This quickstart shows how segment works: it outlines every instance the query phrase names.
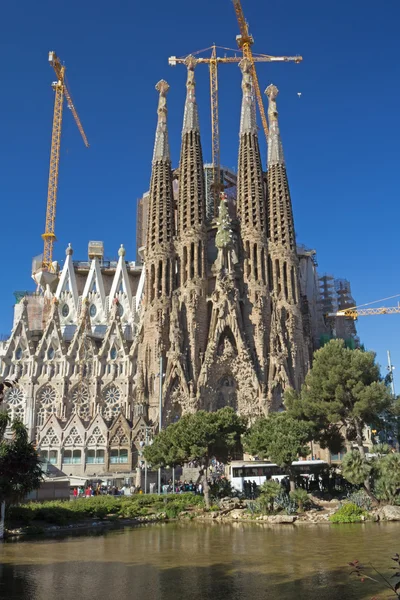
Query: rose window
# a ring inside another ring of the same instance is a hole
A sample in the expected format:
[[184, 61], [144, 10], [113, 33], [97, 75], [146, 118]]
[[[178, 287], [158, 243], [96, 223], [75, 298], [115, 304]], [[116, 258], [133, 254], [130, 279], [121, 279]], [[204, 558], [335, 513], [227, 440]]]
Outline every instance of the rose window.
[[25, 411], [24, 403], [25, 399], [23, 390], [19, 388], [10, 389], [6, 395], [5, 400], [8, 406], [8, 413], [12, 422], [17, 419], [24, 421]]
[[55, 403], [56, 397], [56, 393], [55, 389], [50, 386], [46, 386], [48, 387], [43, 388], [40, 393], [39, 398], [42, 405], [47, 405], [47, 406]]
[[72, 395], [73, 411], [81, 417], [81, 418], [86, 419], [90, 417], [90, 411], [89, 392], [87, 387], [83, 385], [79, 385], [73, 392]]
[[9, 406], [16, 406], [20, 404], [24, 401], [24, 396], [23, 391], [19, 388], [15, 387], [17, 388], [10, 389], [6, 396], [5, 400]]
[[111, 419], [117, 415], [120, 411], [120, 407], [121, 393], [119, 389], [115, 386], [111, 386], [106, 389], [104, 396], [104, 402], [102, 412], [103, 416], [107, 419]]

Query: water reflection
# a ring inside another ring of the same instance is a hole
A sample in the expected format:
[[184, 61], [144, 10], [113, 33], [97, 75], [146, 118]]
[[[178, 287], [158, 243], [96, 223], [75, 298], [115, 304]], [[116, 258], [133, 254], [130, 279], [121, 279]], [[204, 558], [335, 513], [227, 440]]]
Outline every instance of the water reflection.
[[269, 527], [260, 524], [181, 524], [155, 525], [134, 529], [109, 532], [99, 536], [10, 543], [0, 546], [0, 598], [6, 600], [69, 600], [77, 598], [148, 600], [270, 600], [344, 600], [367, 599], [380, 591], [377, 587], [349, 580], [347, 562], [357, 557], [366, 562], [372, 560], [376, 566], [387, 571], [392, 553], [398, 551], [399, 525], [395, 523], [356, 525], [336, 527], [323, 526]]

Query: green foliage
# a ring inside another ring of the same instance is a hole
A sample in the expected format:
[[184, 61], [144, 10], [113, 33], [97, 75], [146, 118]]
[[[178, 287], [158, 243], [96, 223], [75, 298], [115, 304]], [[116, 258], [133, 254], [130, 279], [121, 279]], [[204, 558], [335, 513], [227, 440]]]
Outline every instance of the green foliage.
[[367, 512], [355, 504], [353, 503], [347, 503], [342, 506], [329, 518], [332, 523], [348, 523], [361, 522], [364, 518], [368, 516]]
[[342, 465], [342, 473], [344, 478], [350, 483], [354, 485], [361, 485], [369, 476], [371, 470], [371, 466], [361, 455], [358, 451], [351, 451], [346, 454], [343, 460]]
[[346, 348], [343, 340], [332, 340], [315, 353], [313, 365], [299, 394], [289, 390], [285, 395], [285, 403], [293, 416], [313, 423], [314, 431], [314, 438], [334, 450], [337, 450], [340, 439], [339, 427], [343, 426], [348, 439], [355, 438], [362, 452], [362, 431], [365, 424], [376, 424], [380, 429], [380, 416], [389, 409], [392, 401], [390, 391], [380, 379], [379, 367], [375, 362], [375, 354], [358, 349], [354, 350]]
[[244, 437], [244, 444], [247, 451], [254, 456], [258, 456], [263, 459], [268, 458], [281, 467], [285, 469], [292, 480], [293, 474], [291, 468], [292, 462], [298, 459], [299, 456], [307, 456], [309, 449], [306, 443], [312, 439], [312, 429], [307, 422], [294, 418], [286, 412], [280, 413], [273, 413], [267, 418], [262, 418], [256, 421]]
[[241, 436], [246, 428], [245, 420], [236, 414], [232, 408], [227, 407], [213, 413], [202, 411], [185, 415], [176, 423], [170, 425], [156, 436], [152, 444], [144, 449], [145, 459], [155, 467], [180, 464], [191, 461], [202, 463], [214, 457], [221, 462], [225, 462], [231, 458], [233, 452], [240, 449]]
[[313, 504], [306, 490], [302, 488], [298, 488], [290, 493], [290, 497], [296, 504], [300, 512], [307, 509]]
[[211, 497], [215, 499], [219, 499], [227, 497], [231, 497], [235, 496], [237, 492], [235, 490], [232, 486], [231, 482], [226, 479], [218, 479], [213, 482], [210, 486], [210, 491]]
[[213, 413], [202, 411], [185, 415], [176, 423], [170, 425], [156, 436], [152, 445], [145, 448], [144, 453], [146, 460], [154, 467], [182, 464], [193, 461], [199, 465], [199, 473], [203, 479], [203, 485], [206, 507], [210, 506], [209, 492], [206, 477], [206, 473], [210, 458], [215, 457], [218, 461], [226, 462], [232, 457], [234, 453], [241, 450], [241, 437], [246, 429], [246, 421], [241, 417], [229, 406]]
[[289, 515], [295, 514], [297, 509], [297, 505], [295, 501], [291, 498], [287, 492], [281, 488], [281, 490], [275, 499], [275, 505], [281, 508]]
[[275, 481], [269, 480], [260, 486], [260, 495], [258, 501], [262, 509], [265, 511], [273, 512], [274, 508], [274, 502], [276, 498], [280, 493], [282, 489], [281, 485]]
[[28, 439], [28, 434], [26, 429], [22, 422], [17, 420], [12, 423], [13, 440], [4, 440], [4, 433], [8, 424], [9, 420], [7, 413], [2, 412], [0, 415], [0, 504], [4, 501], [7, 503], [21, 500], [31, 491], [39, 487], [42, 479], [42, 471], [39, 457], [33, 445]]
[[347, 500], [362, 509], [368, 511], [370, 511], [372, 507], [372, 503], [370, 498], [365, 491], [361, 489], [351, 493], [347, 496]]
[[394, 502], [395, 501], [400, 489], [400, 454], [396, 453], [391, 453], [384, 456], [375, 462], [374, 468], [376, 476], [374, 484], [374, 490], [376, 495], [379, 500]]
[[103, 519], [110, 516], [114, 518], [135, 518], [160, 512], [164, 512], [171, 518], [175, 517], [181, 512], [190, 508], [204, 506], [203, 498], [190, 493], [186, 493], [177, 496], [173, 495], [169, 496], [150, 495], [118, 496], [100, 496], [88, 498], [82, 498], [71, 501], [54, 501], [10, 506], [6, 515], [7, 524], [11, 524], [23, 526], [40, 524], [44, 523], [61, 526], [92, 519]]

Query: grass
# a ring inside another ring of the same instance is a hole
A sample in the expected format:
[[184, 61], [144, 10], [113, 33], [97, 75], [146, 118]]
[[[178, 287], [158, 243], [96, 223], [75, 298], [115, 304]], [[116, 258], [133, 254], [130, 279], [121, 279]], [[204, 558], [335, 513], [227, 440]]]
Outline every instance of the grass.
[[190, 493], [186, 493], [178, 496], [140, 495], [124, 497], [102, 496], [78, 499], [71, 501], [51, 501], [40, 503], [31, 503], [12, 506], [8, 508], [6, 516], [6, 526], [10, 528], [21, 527], [33, 527], [47, 525], [57, 525], [61, 526], [86, 521], [90, 519], [104, 519], [110, 517], [114, 520], [120, 518], [134, 518], [155, 515], [159, 513], [165, 513], [168, 518], [176, 518], [181, 512], [193, 508], [204, 506], [203, 498]]

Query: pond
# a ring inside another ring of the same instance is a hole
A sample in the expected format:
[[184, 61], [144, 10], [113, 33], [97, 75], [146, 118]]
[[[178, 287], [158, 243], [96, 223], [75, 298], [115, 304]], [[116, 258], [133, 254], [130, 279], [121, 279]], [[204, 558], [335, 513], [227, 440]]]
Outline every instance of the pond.
[[[111, 531], [95, 535], [80, 535], [59, 538], [23, 541], [10, 541], [0, 545], [0, 598], [6, 600], [126, 600], [273, 600], [367, 600], [384, 589], [368, 582], [363, 584], [349, 577], [348, 562], [357, 558], [364, 563], [372, 562], [377, 568], [389, 573], [392, 555], [400, 549], [400, 523], [371, 523], [333, 526], [325, 525], [295, 525], [271, 526], [252, 523], [213, 524], [196, 522], [160, 524]], [[386, 598], [388, 594], [384, 591], [379, 597]]]

